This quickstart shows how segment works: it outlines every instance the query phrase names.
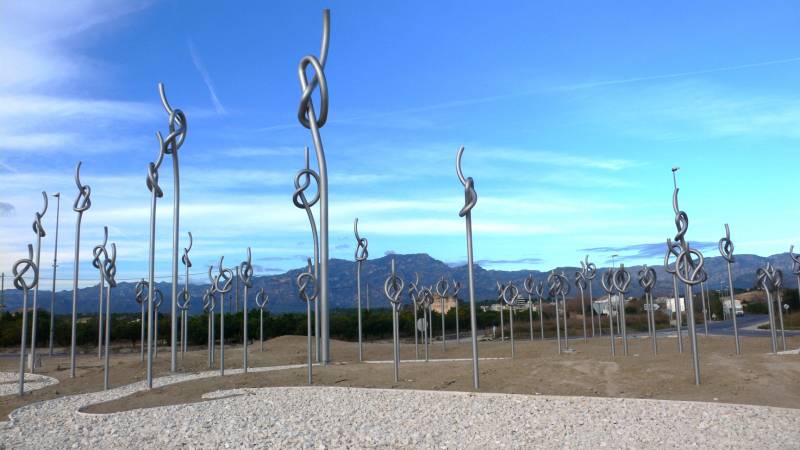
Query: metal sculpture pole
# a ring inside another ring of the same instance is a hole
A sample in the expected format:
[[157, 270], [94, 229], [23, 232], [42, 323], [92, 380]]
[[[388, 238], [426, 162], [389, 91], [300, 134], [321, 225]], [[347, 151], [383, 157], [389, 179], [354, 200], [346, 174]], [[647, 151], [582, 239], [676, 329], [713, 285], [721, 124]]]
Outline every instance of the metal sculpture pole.
[[631, 277], [629, 272], [624, 269], [624, 264], [620, 264], [620, 268], [615, 272], [613, 281], [614, 285], [618, 292], [620, 297], [619, 298], [620, 303], [618, 307], [621, 311], [620, 325], [623, 343], [623, 351], [625, 356], [628, 356], [628, 346], [627, 331], [625, 311], [625, 295], [630, 287]]
[[501, 338], [501, 342], [505, 342], [505, 337], [504, 330], [505, 332], [504, 321], [504, 313], [503, 290], [503, 285], [501, 285], [499, 281], [496, 281], [496, 286], [498, 295], [497, 300], [499, 308], [500, 318]]
[[[154, 183], [157, 189], [158, 179], [157, 169], [160, 165], [164, 155], [171, 155], [173, 164], [173, 223], [172, 268], [171, 303], [171, 336], [170, 340], [171, 350], [171, 372], [177, 371], [177, 320], [178, 286], [179, 280], [178, 269], [179, 251], [180, 185], [178, 151], [183, 144], [187, 133], [187, 121], [184, 113], [179, 109], [173, 109], [167, 99], [163, 83], [159, 83], [158, 87], [161, 103], [169, 117], [169, 133], [163, 141], [159, 132], [157, 133], [159, 142], [161, 146], [161, 153], [156, 167]], [[155, 211], [155, 200], [153, 200], [153, 214]], [[150, 186], [150, 179], [147, 184]]]
[[238, 266], [235, 268], [234, 277], [235, 280], [234, 287], [233, 306], [232, 313], [238, 313], [240, 305], [239, 304], [239, 289], [241, 274], [240, 269]]
[[772, 353], [777, 353], [777, 342], [775, 321], [773, 303], [771, 294], [771, 290], [774, 286], [774, 270], [768, 261], [766, 268], [761, 268], [757, 269], [757, 281], [763, 288], [766, 294], [768, 307], [771, 344], [771, 349]]
[[798, 298], [800, 298], [800, 255], [795, 255], [793, 251], [794, 245], [790, 246], [789, 254], [792, 261], [792, 273], [796, 276], [798, 291]]
[[[39, 274], [39, 270], [34, 260], [33, 248], [31, 244], [28, 244], [28, 258], [24, 258], [16, 261], [12, 267], [13, 281], [15, 288], [21, 290], [23, 299], [22, 306], [22, 321], [19, 375], [19, 395], [22, 396], [24, 392], [25, 358], [26, 354], [27, 318], [27, 309], [28, 293], [31, 288], [35, 288], [38, 283]], [[30, 269], [33, 277], [29, 284], [23, 277]]]
[[[37, 268], [42, 267], [40, 266], [41, 244], [41, 238], [47, 235], [42, 225], [41, 220], [46, 213], [48, 205], [48, 198], [46, 192], [42, 190], [43, 204], [43, 208], [41, 212], [35, 213], [35, 219], [32, 226], [33, 230], [37, 236], [34, 262]], [[38, 281], [34, 287], [33, 295], [31, 333], [31, 338], [30, 369], [33, 374], [36, 368], [36, 352], [37, 330], [38, 293]]]
[[[733, 254], [734, 246], [730, 238], [730, 229], [728, 224], [726, 222], [725, 227], [726, 235], [719, 240], [718, 246], [721, 256], [725, 259], [727, 267], [729, 289], [730, 293], [731, 309], [731, 314], [733, 325], [735, 340], [736, 355], [741, 355], [740, 342], [737, 323], [736, 312], [735, 297], [732, 273], [732, 265], [735, 261], [735, 258]], [[790, 255], [792, 249], [790, 247]]]
[[92, 264], [99, 272], [99, 293], [98, 316], [98, 358], [102, 358], [103, 340], [103, 299], [105, 280], [103, 268], [104, 260], [100, 257], [107, 257], [106, 245], [108, 240], [108, 227], [104, 225], [104, 236], [102, 244], [95, 246], [93, 250], [93, 259]]
[[675, 313], [676, 317], [677, 341], [678, 352], [683, 353], [682, 332], [682, 305], [679, 296], [677, 268], [677, 258], [674, 268], [671, 268], [669, 262], [670, 256], [675, 256], [676, 258], [680, 255], [681, 247], [679, 243], [673, 243], [672, 239], [667, 239], [667, 250], [664, 259], [664, 268], [666, 272], [672, 275], [673, 282], [674, 302]]
[[423, 304], [422, 302], [424, 324], [423, 325], [423, 336], [425, 347], [425, 361], [428, 362], [430, 355], [429, 348], [431, 337], [429, 325], [431, 323], [430, 318], [430, 306], [433, 301], [433, 296], [429, 288], [423, 287], [422, 294]]
[[106, 299], [105, 337], [104, 356], [104, 390], [108, 390], [109, 386], [109, 367], [111, 319], [110, 307], [111, 301], [111, 289], [116, 287], [115, 274], [116, 276], [116, 246], [114, 242], [111, 245], [111, 257], [109, 257], [103, 246], [103, 261], [101, 268], [107, 286]]
[[510, 328], [511, 350], [511, 356], [513, 360], [515, 357], [515, 345], [514, 332], [513, 313], [513, 309], [519, 294], [518, 289], [512, 282], [508, 282], [503, 288], [502, 293], [502, 300], [509, 306], [510, 312]]
[[448, 293], [449, 289], [449, 282], [442, 276], [436, 284], [435, 288], [438, 295], [440, 299], [441, 311], [442, 341], [442, 346], [443, 352], [446, 351], [446, 332], [445, 323], [446, 317], [445, 308], [446, 304], [445, 299]]
[[153, 358], [157, 358], [158, 348], [158, 329], [159, 313], [159, 309], [163, 301], [163, 294], [161, 290], [156, 287], [154, 291], [153, 306], [153, 316], [152, 320], [153, 324]]
[[529, 329], [530, 341], [533, 342], [533, 321], [532, 308], [533, 310], [532, 301], [532, 295], [534, 291], [534, 287], [535, 283], [531, 273], [530, 273], [523, 283], [523, 287], [527, 294], [528, 299], [527, 301], [529, 313]]
[[147, 293], [149, 290], [149, 283], [143, 279], [135, 285], [135, 300], [140, 306], [141, 311], [140, 322], [140, 358], [141, 362], [144, 362], [145, 336], [145, 300], [147, 297]]
[[455, 323], [456, 327], [456, 344], [460, 344], [460, 335], [459, 324], [460, 320], [459, 311], [459, 304], [458, 295], [461, 289], [461, 284], [455, 280], [452, 281], [453, 291], [453, 295], [455, 302], [455, 313], [456, 319]]
[[[672, 168], [674, 184], [673, 199], [673, 209], [675, 213], [675, 222], [677, 233], [674, 239], [682, 249], [676, 259], [676, 274], [686, 287], [686, 292], [688, 324], [696, 386], [700, 384], [700, 373], [699, 352], [696, 335], [694, 311], [693, 286], [701, 282], [704, 263], [703, 255], [699, 250], [691, 248], [685, 238], [689, 223], [687, 214], [678, 207], [678, 196], [679, 190], [677, 186], [676, 173], [679, 168]], [[668, 249], [672, 242], [668, 241]]]
[[704, 333], [707, 338], [709, 334], [708, 329], [708, 311], [706, 305], [707, 298], [705, 288], [705, 281], [708, 280], [706, 271], [701, 271], [701, 279], [700, 284], [702, 313], [703, 317]]
[[563, 271], [558, 275], [560, 282], [560, 292], [563, 309], [564, 330], [565, 346], [565, 350], [569, 351], [568, 327], [567, 318], [568, 318], [566, 300], [566, 296], [570, 291], [570, 285], [568, 280]]
[[188, 349], [188, 327], [189, 305], [191, 298], [189, 288], [189, 270], [192, 266], [192, 263], [189, 257], [189, 252], [193, 245], [193, 237], [191, 232], [188, 232], [189, 240], [189, 246], [184, 248], [184, 252], [181, 258], [182, 263], [185, 267], [185, 283], [183, 291], [181, 292], [180, 299], [178, 306], [181, 312], [181, 361], [182, 361], [185, 353]]
[[611, 351], [612, 357], [616, 357], [616, 351], [615, 336], [613, 322], [613, 318], [612, 297], [614, 289], [614, 269], [609, 267], [600, 277], [601, 286], [608, 296], [608, 309], [610, 337]]
[[357, 309], [358, 331], [358, 361], [363, 362], [362, 322], [361, 299], [361, 271], [363, 262], [367, 260], [368, 256], [368, 240], [359, 236], [358, 229], [358, 218], [355, 218], [354, 223], [354, 233], [356, 240], [355, 258], [357, 271], [356, 270], [357, 278]]
[[208, 368], [211, 369], [214, 361], [214, 317], [215, 301], [213, 291], [213, 287], [204, 290], [202, 301], [203, 301], [203, 310], [208, 316], [208, 328], [207, 332], [208, 342]]
[[267, 305], [269, 300], [269, 296], [265, 294], [263, 286], [259, 290], [256, 295], [255, 300], [256, 305], [259, 309], [259, 332], [260, 348], [260, 352], [264, 352], [263, 318], [263, 313], [264, 309]]
[[780, 328], [783, 351], [786, 351], [786, 344], [783, 317], [782, 292], [782, 279], [783, 281], [782, 271], [779, 269], [774, 269], [773, 278], [776, 292], [776, 296], [778, 313]]
[[[317, 295], [317, 287], [313, 272], [311, 260], [309, 257], [308, 262], [307, 271], [299, 274], [296, 280], [300, 298], [306, 303], [307, 309], [307, 368], [308, 384], [311, 385], [313, 381], [312, 376], [312, 332], [311, 303]], [[313, 288], [310, 293], [308, 291], [309, 287]]]
[[[586, 281], [588, 285], [589, 299], [592, 334], [592, 338], [595, 336], [594, 319], [594, 314], [592, 286], [593, 281], [596, 277], [597, 271], [596, 264], [589, 262], [589, 256], [587, 254], [584, 261], [581, 262], [581, 272], [583, 273], [583, 277]], [[598, 316], [599, 332], [602, 337], [602, 327], [600, 318]]]
[[544, 325], [543, 312], [544, 283], [543, 281], [538, 281], [540, 282], [535, 283], [534, 288], [536, 294], [538, 298], [538, 312], [540, 324], [541, 341], [544, 341], [544, 330], [543, 323]]
[[[584, 339], [585, 344], [588, 341], [586, 324], [585, 311], [584, 292], [588, 285], [584, 275], [583, 271], [575, 271], [575, 283], [580, 292], [581, 302], [582, 320]], [[593, 323], [592, 326], [593, 329]]]
[[[318, 237], [316, 222], [311, 208], [320, 200], [320, 177], [310, 166], [309, 150], [307, 146], [305, 149], [305, 168], [299, 171], [295, 176], [294, 182], [295, 190], [292, 199], [295, 206], [306, 211], [310, 226], [312, 236], [314, 260], [314, 272], [315, 280], [319, 280], [320, 258], [319, 235]], [[320, 344], [320, 326], [321, 320], [320, 299], [321, 295], [317, 295], [314, 300], [315, 320], [316, 357], [318, 362], [322, 360], [322, 352]], [[315, 181], [318, 187], [314, 197], [309, 201], [305, 195], [305, 191], [310, 187], [311, 179]]]
[[561, 279], [556, 275], [554, 271], [551, 271], [547, 278], [548, 288], [548, 295], [555, 299], [555, 319], [557, 335], [556, 336], [559, 356], [562, 352], [561, 335], [559, 317], [559, 303], [558, 296], [560, 295], [561, 287]]
[[57, 200], [56, 223], [54, 249], [53, 264], [52, 289], [51, 294], [50, 317], [49, 340], [49, 355], [53, 357], [54, 349], [54, 333], [55, 329], [54, 316], [56, 289], [57, 256], [58, 252], [59, 221], [60, 215], [60, 193], [52, 194]]
[[239, 273], [242, 278], [242, 282], [244, 286], [243, 291], [242, 305], [243, 309], [243, 370], [246, 374], [248, 370], [248, 330], [249, 326], [248, 319], [248, 305], [247, 301], [248, 293], [248, 289], [253, 287], [253, 267], [251, 261], [251, 250], [249, 246], [247, 249], [247, 259], [240, 264], [239, 268]]
[[214, 292], [220, 293], [220, 329], [219, 333], [220, 339], [220, 376], [224, 376], [225, 365], [225, 345], [224, 341], [225, 337], [224, 321], [225, 317], [224, 303], [225, 299], [225, 294], [231, 291], [233, 279], [233, 273], [230, 269], [224, 268], [223, 264], [224, 256], [221, 256], [218, 265], [218, 274], [212, 278], [211, 273], [212, 267], [209, 267], [209, 277], [212, 282]]
[[652, 351], [655, 356], [658, 352], [657, 343], [657, 334], [655, 320], [655, 311], [652, 296], [652, 291], [657, 280], [655, 270], [647, 265], [645, 265], [638, 271], [638, 281], [640, 285], [644, 290], [647, 313], [648, 325], [648, 331], [651, 342]]
[[391, 272], [384, 284], [384, 292], [392, 306], [393, 320], [393, 342], [394, 374], [394, 383], [399, 382], [399, 369], [400, 357], [399, 334], [399, 309], [401, 305], [401, 295], [403, 290], [404, 284], [403, 280], [396, 274], [394, 257], [392, 258], [391, 265]]
[[410, 297], [413, 308], [413, 325], [414, 329], [415, 351], [415, 359], [418, 360], [419, 358], [419, 344], [418, 315], [418, 300], [421, 294], [418, 290], [419, 278], [418, 273], [415, 273], [415, 281], [409, 283], [408, 293]]
[[[297, 116], [300, 123], [306, 128], [310, 130], [316, 154], [319, 169], [318, 182], [318, 193], [320, 204], [320, 238], [319, 242], [320, 264], [315, 279], [318, 284], [319, 295], [321, 346], [321, 361], [326, 365], [330, 360], [329, 315], [328, 295], [329, 293], [328, 276], [329, 248], [328, 211], [328, 181], [327, 166], [319, 130], [325, 125], [328, 115], [328, 87], [324, 72], [324, 68], [327, 58], [330, 30], [330, 11], [326, 8], [323, 12], [323, 25], [321, 49], [319, 58], [313, 55], [306, 55], [299, 61], [298, 74], [302, 93]], [[319, 86], [319, 113], [318, 117], [312, 100], [312, 93]], [[309, 83], [306, 71], [309, 65], [313, 71], [313, 77]]]
[[461, 160], [464, 150], [463, 146], [457, 151], [456, 162], [456, 172], [459, 179], [464, 187], [465, 199], [465, 203], [459, 213], [459, 217], [465, 217], [466, 223], [468, 286], [470, 301], [470, 316], [472, 347], [473, 377], [473, 384], [475, 390], [479, 389], [479, 381], [477, 327], [473, 265], [473, 251], [472, 228], [471, 212], [477, 202], [477, 194], [474, 187], [474, 180], [470, 177], [464, 177], [461, 167]]
[[83, 162], [78, 162], [75, 171], [75, 182], [79, 192], [73, 204], [73, 209], [77, 214], [75, 233], [75, 250], [73, 268], [73, 283], [72, 304], [71, 327], [70, 368], [70, 377], [75, 378], [77, 339], [77, 312], [78, 290], [79, 265], [80, 249], [80, 238], [81, 224], [83, 213], [91, 207], [91, 200], [90, 198], [91, 190], [90, 186], [81, 184], [80, 177], [80, 168]]

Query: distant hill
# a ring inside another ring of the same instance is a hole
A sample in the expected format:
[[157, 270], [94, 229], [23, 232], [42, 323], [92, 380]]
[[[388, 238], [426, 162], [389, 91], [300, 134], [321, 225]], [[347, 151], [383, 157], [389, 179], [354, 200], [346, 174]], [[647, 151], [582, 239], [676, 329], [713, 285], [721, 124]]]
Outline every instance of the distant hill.
[[[463, 300], [468, 296], [466, 284], [467, 274], [466, 266], [452, 267], [425, 254], [396, 254], [366, 261], [362, 270], [362, 282], [370, 286], [370, 303], [372, 307], [388, 307], [388, 302], [383, 293], [383, 283], [390, 270], [391, 258], [395, 258], [398, 272], [407, 284], [413, 280], [415, 272], [419, 273], [423, 284], [430, 285], [436, 282], [440, 276], [460, 281], [463, 287], [459, 297]], [[263, 286], [270, 297], [269, 310], [276, 313], [304, 311], [304, 304], [298, 297], [294, 280], [302, 269], [298, 268], [279, 275], [256, 276], [248, 299], [252, 308], [255, 293]], [[769, 261], [784, 272], [784, 287], [797, 288], [797, 279], [791, 272], [791, 259], [787, 253], [765, 257], [750, 255], [737, 255], [733, 273], [735, 287], [745, 289], [755, 287], [755, 271]], [[332, 308], [350, 308], [355, 306], [356, 269], [355, 262], [332, 258], [329, 268], [330, 299]], [[476, 295], [478, 300], [492, 300], [496, 298], [495, 281], [515, 281], [524, 295], [521, 284], [530, 272], [536, 280], [544, 280], [549, 272], [530, 270], [507, 271], [488, 270], [475, 266]], [[118, 312], [134, 312], [140, 309], [134, 298], [135, 283], [122, 282], [112, 291], [113, 311]], [[709, 275], [709, 290], [717, 290], [727, 283], [727, 271], [724, 259], [720, 257], [705, 258], [706, 268]], [[98, 286], [79, 289], [79, 313], [96, 313]], [[654, 267], [657, 273], [656, 295], [672, 295], [672, 279], [659, 265]], [[192, 314], [200, 313], [202, 308], [201, 296], [208, 283], [190, 285], [191, 300], [190, 309]], [[56, 293], [56, 313], [63, 314], [71, 312], [71, 291], [61, 291]], [[21, 307], [21, 292], [11, 289], [5, 289], [5, 302], [9, 311]], [[636, 275], [641, 266], [629, 266], [632, 278], [630, 295], [641, 296], [642, 290], [637, 283]], [[165, 281], [156, 284], [166, 296], [160, 311], [168, 313], [170, 284]], [[600, 268], [592, 287], [595, 298], [603, 294], [599, 279], [604, 268]], [[39, 293], [40, 301], [45, 309], [49, 308], [51, 293], [43, 288]], [[578, 267], [557, 267], [557, 271], [562, 271], [573, 280]], [[573, 284], [570, 296], [578, 295]]]

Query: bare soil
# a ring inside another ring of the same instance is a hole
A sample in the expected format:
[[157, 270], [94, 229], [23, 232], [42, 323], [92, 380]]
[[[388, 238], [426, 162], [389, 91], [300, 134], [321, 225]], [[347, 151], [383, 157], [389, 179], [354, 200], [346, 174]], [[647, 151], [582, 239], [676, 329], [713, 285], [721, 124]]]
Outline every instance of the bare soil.
[[[800, 408], [800, 355], [769, 355], [769, 338], [742, 337], [743, 355], [736, 357], [732, 337], [699, 337], [702, 385], [695, 387], [687, 338], [683, 355], [678, 353], [675, 338], [659, 338], [659, 355], [653, 357], [649, 339], [630, 339], [628, 357], [623, 357], [621, 341], [617, 342], [618, 357], [611, 358], [609, 337], [569, 341], [574, 352], [558, 355], [555, 341], [516, 340], [516, 359], [510, 359], [510, 342], [480, 342], [480, 357], [498, 357], [507, 359], [481, 361], [481, 392], [645, 398], [708, 401]], [[314, 383], [318, 385], [377, 388], [472, 391], [471, 362], [401, 362], [401, 382], [393, 383], [392, 364], [356, 363], [357, 343], [332, 341], [332, 355], [335, 362], [325, 367], [314, 367]], [[306, 368], [266, 373], [253, 373], [182, 382], [90, 407], [87, 412], [104, 413], [166, 405], [200, 402], [203, 394], [217, 390], [234, 388], [306, 385]], [[62, 383], [24, 395], [0, 397], [0, 413], [4, 416], [21, 405], [66, 395], [102, 390], [102, 365], [95, 353], [80, 355], [76, 378], [69, 378], [68, 357], [45, 358], [39, 373], [57, 378]], [[306, 361], [306, 341], [304, 336], [285, 336], [265, 342], [265, 351], [260, 353], [258, 342], [250, 346], [250, 367], [301, 364]], [[136, 352], [113, 355], [110, 379], [113, 387], [145, 379], [145, 369]], [[460, 345], [450, 341], [444, 352], [440, 341], [430, 344], [430, 359], [471, 358], [469, 338], [462, 338]], [[206, 348], [197, 348], [187, 353], [180, 366], [182, 373], [207, 370]], [[392, 342], [365, 342], [364, 354], [367, 361], [391, 361]], [[242, 368], [242, 347], [226, 346], [226, 368]], [[163, 347], [154, 364], [155, 376], [166, 375], [169, 369], [169, 351]], [[401, 355], [404, 360], [416, 357], [412, 342], [402, 344]], [[0, 370], [14, 371], [17, 360], [1, 359]], [[787, 337], [787, 346], [800, 348], [800, 337]], [[420, 345], [420, 356], [424, 358], [424, 347]]]

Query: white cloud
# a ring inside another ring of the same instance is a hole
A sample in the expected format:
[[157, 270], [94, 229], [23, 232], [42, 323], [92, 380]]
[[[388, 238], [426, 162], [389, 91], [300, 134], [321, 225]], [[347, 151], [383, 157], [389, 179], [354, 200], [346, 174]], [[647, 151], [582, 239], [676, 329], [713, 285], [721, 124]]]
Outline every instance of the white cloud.
[[196, 49], [192, 40], [188, 40], [187, 43], [193, 64], [202, 77], [203, 81], [207, 88], [211, 99], [217, 113], [217, 114], [224, 115], [228, 113], [218, 98], [215, 87], [210, 75]]

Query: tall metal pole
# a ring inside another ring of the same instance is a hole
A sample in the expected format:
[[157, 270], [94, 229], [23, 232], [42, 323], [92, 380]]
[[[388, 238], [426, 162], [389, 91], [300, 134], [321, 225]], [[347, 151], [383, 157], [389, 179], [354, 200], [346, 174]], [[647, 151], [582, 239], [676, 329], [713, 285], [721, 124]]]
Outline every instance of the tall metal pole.
[[786, 345], [784, 324], [783, 317], [782, 292], [782, 280], [783, 282], [782, 271], [779, 269], [775, 269], [773, 276], [776, 294], [777, 306], [780, 328], [783, 351], [786, 351]]
[[156, 217], [157, 199], [163, 196], [163, 192], [158, 184], [158, 170], [163, 160], [166, 146], [159, 131], [157, 135], [160, 146], [159, 154], [155, 163], [149, 163], [148, 170], [147, 186], [151, 193], [150, 221], [149, 226], [148, 278], [147, 293], [147, 322], [146, 326], [147, 332], [147, 346], [146, 377], [148, 390], [152, 388], [153, 332], [153, 315], [154, 311], [153, 304], [154, 300], [155, 278], [155, 261]]
[[654, 317], [655, 313], [651, 294], [657, 280], [656, 273], [654, 269], [644, 265], [638, 273], [638, 282], [643, 289], [645, 294], [645, 302], [647, 311], [648, 331], [651, 342], [652, 351], [655, 356], [658, 353], [657, 346], [657, 336]]
[[181, 294], [181, 303], [178, 305], [182, 313], [182, 318], [181, 323], [182, 327], [181, 340], [181, 359], [188, 348], [188, 315], [189, 303], [191, 299], [189, 288], [189, 270], [192, 266], [192, 263], [189, 257], [189, 253], [193, 245], [193, 237], [191, 232], [188, 232], [189, 240], [189, 246], [184, 248], [184, 252], [181, 258], [182, 263], [185, 267], [185, 283], [184, 288]]
[[135, 287], [135, 300], [140, 306], [141, 313], [140, 318], [140, 361], [144, 363], [145, 335], [145, 301], [147, 298], [148, 286], [148, 282], [143, 279], [137, 283]]
[[437, 293], [440, 299], [441, 311], [442, 341], [442, 348], [443, 352], [446, 351], [446, 336], [445, 321], [446, 317], [445, 308], [446, 305], [445, 302], [449, 289], [449, 281], [442, 276], [435, 286]]
[[532, 305], [532, 299], [531, 297], [535, 289], [535, 283], [532, 274], [529, 274], [523, 283], [523, 287], [527, 294], [528, 298], [529, 320], [529, 327], [530, 341], [533, 342], [533, 328]]
[[576, 271], [575, 276], [575, 283], [580, 292], [582, 316], [582, 322], [584, 338], [584, 343], [588, 342], [587, 335], [587, 331], [585, 313], [586, 311], [584, 299], [584, 295], [585, 289], [589, 286], [585, 278], [585, 275], [583, 271]]
[[53, 265], [52, 288], [51, 294], [50, 317], [49, 340], [49, 355], [53, 357], [54, 347], [54, 330], [55, 326], [54, 321], [54, 315], [56, 291], [56, 281], [57, 263], [58, 243], [59, 227], [60, 205], [60, 193], [56, 193], [52, 195], [57, 199], [56, 225], [54, 249]]
[[404, 285], [403, 280], [396, 273], [394, 257], [392, 258], [391, 265], [391, 272], [384, 284], [384, 293], [389, 300], [392, 307], [393, 319], [393, 348], [394, 370], [394, 383], [399, 382], [400, 346], [399, 345], [399, 308], [401, 304], [401, 297]]
[[95, 246], [93, 250], [93, 259], [92, 263], [93, 267], [97, 268], [99, 272], [99, 293], [98, 316], [98, 358], [102, 358], [103, 338], [103, 299], [105, 280], [103, 268], [104, 260], [102, 257], [107, 256], [106, 246], [108, 238], [108, 227], [104, 225], [104, 236], [102, 244]]
[[[730, 238], [730, 229], [728, 224], [726, 222], [725, 227], [726, 233], [724, 237], [719, 240], [718, 248], [722, 257], [726, 260], [728, 279], [730, 294], [731, 316], [732, 318], [735, 340], [736, 355], [741, 355], [740, 342], [736, 315], [735, 294], [732, 275], [732, 265], [735, 261], [735, 258], [733, 254], [734, 246]], [[792, 250], [790, 247], [790, 255]]]
[[538, 311], [540, 326], [541, 341], [545, 340], [544, 339], [544, 329], [543, 325], [544, 321], [543, 316], [543, 308], [544, 286], [544, 282], [540, 281], [537, 283], [535, 283], [534, 288], [536, 294], [538, 298]]
[[423, 295], [419, 287], [419, 274], [415, 272], [415, 281], [409, 283], [409, 287], [408, 291], [413, 308], [413, 322], [415, 346], [415, 359], [419, 360], [419, 330], [417, 319], [418, 321], [418, 303], [421, 303]]
[[308, 258], [307, 267], [307, 271], [299, 274], [296, 280], [300, 298], [306, 303], [307, 309], [307, 372], [308, 384], [311, 385], [313, 381], [312, 376], [312, 333], [311, 310], [311, 303], [318, 293], [316, 281], [314, 277], [311, 260], [312, 259]]
[[170, 344], [171, 348], [170, 369], [172, 373], [177, 371], [177, 319], [178, 285], [179, 281], [178, 266], [180, 203], [180, 184], [178, 151], [185, 140], [187, 129], [187, 122], [184, 113], [179, 109], [173, 109], [167, 99], [163, 83], [159, 83], [158, 87], [162, 105], [169, 116], [169, 134], [162, 144], [164, 154], [168, 154], [172, 156], [173, 170], [173, 227], [172, 264], [171, 307], [171, 331]]
[[368, 239], [360, 237], [358, 230], [358, 218], [354, 218], [354, 232], [356, 243], [355, 253], [357, 281], [357, 294], [358, 348], [358, 361], [363, 362], [363, 342], [361, 300], [361, 271], [363, 262], [367, 260], [368, 256]]
[[111, 320], [110, 312], [111, 292], [112, 287], [116, 287], [115, 274], [116, 276], [116, 246], [114, 242], [111, 245], [111, 257], [109, 257], [103, 246], [103, 261], [101, 265], [101, 270], [107, 283], [106, 302], [105, 336], [104, 357], [104, 390], [108, 390], [109, 386], [109, 378], [110, 332], [111, 328], [110, 324]]
[[213, 284], [212, 287], [205, 290], [202, 298], [204, 311], [208, 317], [207, 333], [208, 361], [208, 368], [211, 369], [213, 365], [213, 356], [214, 330], [213, 326], [215, 303], [213, 291]]
[[251, 250], [249, 246], [247, 249], [247, 259], [241, 263], [238, 269], [238, 273], [242, 278], [242, 282], [244, 286], [243, 291], [242, 305], [243, 309], [243, 370], [246, 374], [248, 370], [248, 306], [247, 301], [248, 289], [253, 286], [253, 267], [251, 261]]
[[456, 330], [456, 344], [460, 344], [460, 337], [459, 324], [460, 320], [459, 311], [459, 304], [458, 295], [461, 289], [461, 285], [458, 281], [453, 280], [452, 284], [454, 289], [453, 296], [455, 300]]
[[[687, 314], [693, 365], [696, 385], [700, 385], [700, 373], [699, 352], [697, 341], [694, 312], [693, 286], [701, 282], [703, 278], [704, 257], [699, 250], [691, 248], [685, 239], [685, 235], [688, 229], [688, 215], [678, 207], [678, 196], [679, 190], [677, 186], [676, 173], [679, 168], [675, 166], [672, 170], [674, 183], [673, 198], [673, 209], [675, 213], [675, 223], [677, 230], [675, 240], [681, 250], [676, 259], [675, 272], [677, 276], [686, 286]], [[667, 245], [668, 249], [672, 249], [672, 241], [668, 240]]]
[[757, 271], [757, 276], [758, 284], [760, 284], [765, 291], [767, 299], [769, 319], [771, 344], [771, 349], [772, 353], [777, 353], [777, 346], [776, 327], [774, 315], [774, 308], [771, 294], [771, 290], [774, 286], [774, 270], [768, 261], [766, 268], [759, 268]]
[[211, 280], [214, 291], [220, 294], [220, 329], [219, 333], [220, 339], [220, 376], [224, 376], [225, 364], [225, 328], [224, 324], [225, 316], [225, 307], [224, 309], [225, 294], [231, 291], [234, 274], [230, 269], [225, 268], [223, 264], [224, 256], [221, 256], [218, 265], [218, 274], [212, 277], [211, 272], [213, 267], [209, 267], [209, 279]]
[[[19, 388], [18, 392], [21, 397], [24, 392], [25, 359], [26, 353], [27, 321], [27, 302], [29, 290], [38, 284], [39, 270], [33, 259], [33, 248], [31, 244], [28, 244], [28, 258], [24, 258], [16, 261], [12, 267], [13, 283], [16, 288], [22, 291], [23, 302], [22, 303], [22, 321], [20, 357], [19, 376]], [[32, 280], [29, 285], [23, 277], [29, 270], [32, 270]]]
[[509, 306], [510, 312], [510, 328], [511, 350], [511, 358], [515, 359], [515, 345], [514, 332], [513, 313], [513, 309], [519, 294], [518, 289], [512, 282], [509, 282], [504, 285], [502, 292], [502, 300]]
[[[326, 8], [323, 12], [323, 27], [321, 49], [319, 58], [313, 55], [307, 55], [301, 59], [298, 68], [298, 73], [302, 94], [298, 111], [298, 119], [303, 126], [310, 130], [316, 154], [319, 169], [318, 184], [318, 194], [320, 202], [320, 240], [319, 244], [320, 260], [319, 274], [317, 278], [320, 300], [321, 361], [326, 365], [331, 359], [330, 350], [329, 313], [328, 296], [329, 292], [328, 277], [329, 250], [328, 203], [328, 183], [327, 166], [322, 142], [319, 131], [326, 123], [328, 114], [328, 89], [324, 69], [327, 57], [330, 31], [330, 11]], [[320, 109], [318, 118], [312, 100], [312, 94], [319, 85]], [[313, 70], [313, 78], [309, 83], [306, 72], [309, 64]]]
[[256, 305], [259, 309], [260, 314], [259, 319], [259, 328], [260, 352], [264, 352], [263, 317], [263, 311], [267, 304], [269, 299], [269, 296], [265, 294], [263, 287], [259, 289], [256, 295], [255, 300]]
[[669, 258], [674, 255], [676, 258], [680, 255], [681, 247], [679, 243], [673, 243], [671, 239], [667, 239], [667, 248], [664, 259], [664, 268], [666, 272], [672, 275], [673, 282], [674, 304], [676, 318], [677, 342], [678, 353], [683, 353], [682, 330], [682, 305], [680, 298], [678, 284], [678, 277], [676, 272], [677, 268], [677, 259], [674, 268], [670, 267]]
[[608, 309], [610, 337], [611, 351], [612, 357], [616, 357], [616, 352], [615, 337], [613, 323], [613, 318], [612, 297], [614, 289], [614, 272], [612, 268], [607, 269], [601, 276], [601, 286], [608, 296]]
[[[33, 223], [33, 229], [37, 237], [35, 255], [34, 261], [38, 270], [40, 266], [41, 244], [41, 240], [46, 234], [41, 222], [42, 217], [45, 215], [48, 205], [48, 197], [46, 192], [42, 191], [42, 195], [44, 204], [42, 211], [35, 214], [35, 219]], [[38, 281], [34, 287], [33, 295], [31, 337], [30, 370], [34, 374], [36, 366], [36, 352], [37, 330], [38, 295], [38, 288], [39, 284]]]
[[456, 162], [456, 172], [459, 179], [464, 187], [465, 197], [465, 204], [459, 213], [459, 217], [465, 217], [466, 223], [467, 259], [468, 281], [468, 285], [470, 301], [470, 314], [473, 369], [473, 386], [475, 390], [479, 389], [479, 380], [477, 328], [477, 323], [473, 263], [473, 250], [472, 229], [471, 212], [477, 202], [477, 194], [474, 187], [474, 180], [470, 177], [465, 178], [461, 169], [461, 160], [464, 150], [463, 146], [457, 151]]
[[[589, 262], [589, 256], [586, 254], [585, 261], [581, 261], [581, 270], [583, 274], [583, 277], [586, 281], [588, 285], [589, 297], [590, 313], [592, 328], [592, 337], [595, 337], [594, 316], [593, 298], [592, 289], [592, 283], [596, 276], [597, 269], [594, 263]], [[601, 322], [598, 317], [598, 322], [600, 325], [600, 333], [602, 336], [602, 327]]]
[[72, 310], [71, 321], [71, 336], [70, 359], [70, 377], [75, 378], [77, 339], [77, 312], [78, 290], [80, 244], [81, 221], [83, 213], [91, 207], [91, 202], [90, 198], [91, 190], [90, 186], [81, 184], [80, 179], [80, 169], [82, 162], [79, 161], [75, 170], [75, 182], [79, 192], [73, 204], [73, 209], [77, 214], [75, 233], [75, 247], [73, 274]]

